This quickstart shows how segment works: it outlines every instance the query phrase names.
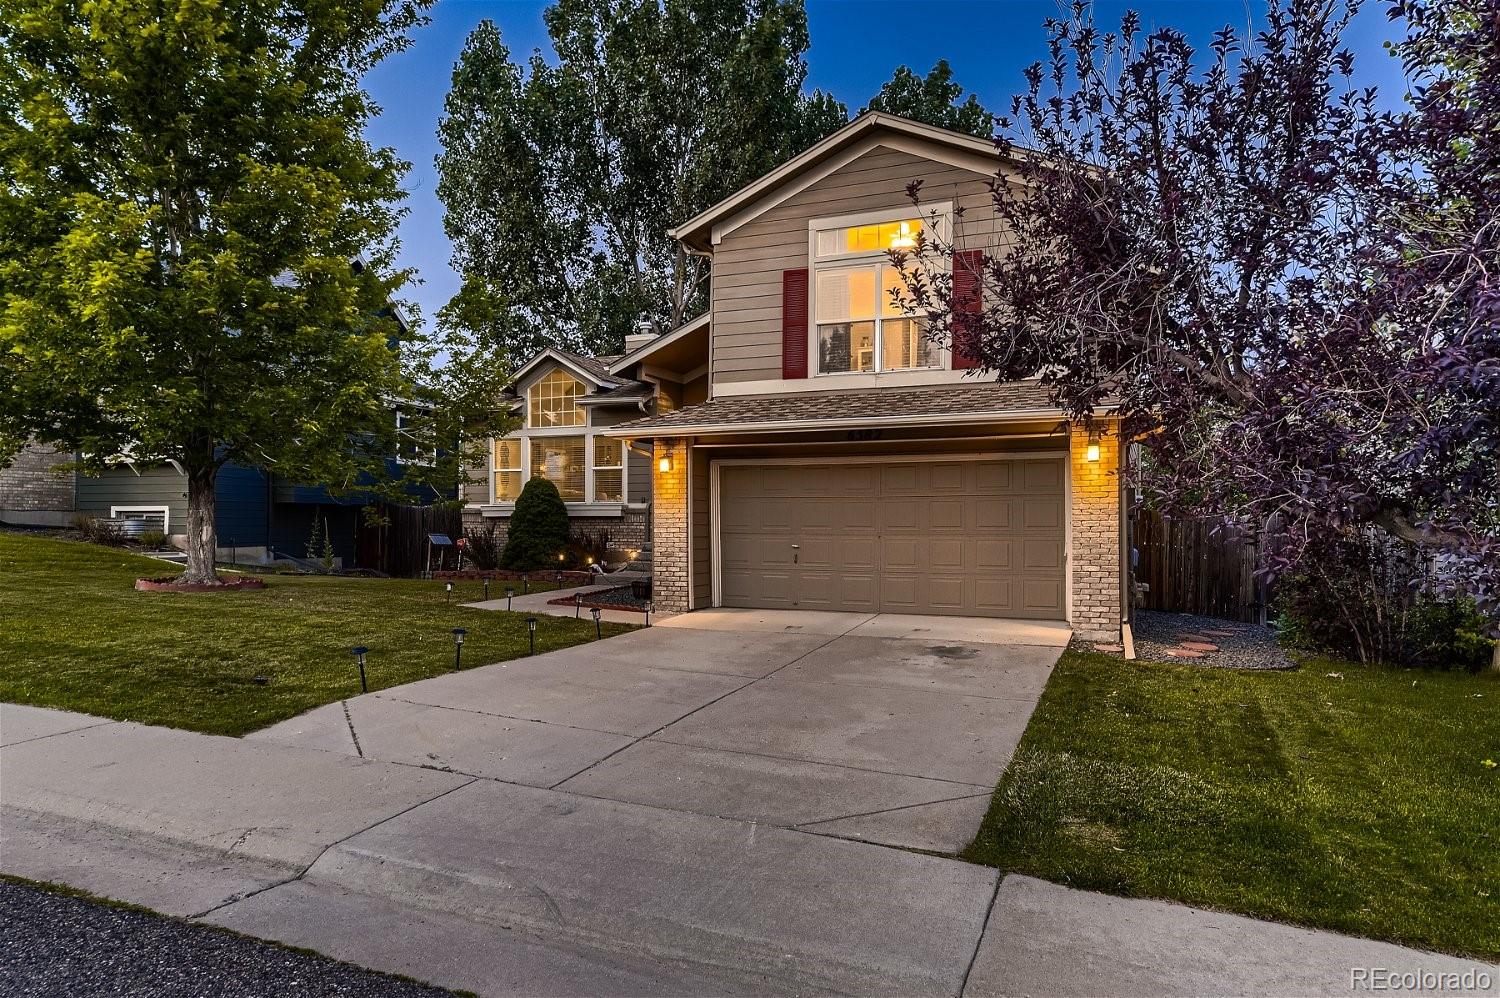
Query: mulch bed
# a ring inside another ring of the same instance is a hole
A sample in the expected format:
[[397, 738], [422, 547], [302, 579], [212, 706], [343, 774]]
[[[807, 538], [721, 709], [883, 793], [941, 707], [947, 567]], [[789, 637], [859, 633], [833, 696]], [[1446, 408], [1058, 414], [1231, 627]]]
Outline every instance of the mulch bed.
[[1294, 664], [1278, 644], [1274, 630], [1269, 627], [1194, 615], [1138, 610], [1131, 620], [1137, 660], [1245, 670], [1284, 670], [1294, 668]]
[[638, 598], [630, 585], [626, 585], [582, 594], [582, 600], [575, 604], [575, 596], [571, 595], [549, 600], [550, 605], [581, 605], [585, 607], [616, 610], [630, 612], [644, 612], [651, 600]]
[[185, 583], [177, 581], [176, 576], [151, 579], [141, 577], [135, 581], [134, 588], [139, 591], [164, 592], [224, 592], [265, 589], [266, 583], [263, 579], [249, 577], [227, 578], [215, 583]]

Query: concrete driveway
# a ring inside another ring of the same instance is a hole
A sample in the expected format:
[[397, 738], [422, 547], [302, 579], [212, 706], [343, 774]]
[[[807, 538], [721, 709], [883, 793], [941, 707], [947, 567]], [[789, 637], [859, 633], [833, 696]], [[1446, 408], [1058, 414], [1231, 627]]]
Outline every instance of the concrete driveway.
[[257, 733], [252, 739], [331, 751], [663, 809], [760, 823], [932, 852], [956, 852], [976, 833], [995, 783], [1013, 752], [1069, 632], [1059, 625], [963, 618], [721, 610], [682, 615], [607, 641], [424, 681], [326, 707]]

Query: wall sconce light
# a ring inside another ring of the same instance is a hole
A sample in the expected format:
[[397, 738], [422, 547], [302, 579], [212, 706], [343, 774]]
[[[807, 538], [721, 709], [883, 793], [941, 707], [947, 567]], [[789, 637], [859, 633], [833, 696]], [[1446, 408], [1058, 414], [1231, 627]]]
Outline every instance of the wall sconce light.
[[658, 461], [658, 468], [659, 472], [664, 474], [672, 472], [673, 464], [670, 455], [661, 457]]
[[1096, 432], [1090, 434], [1086, 450], [1086, 461], [1091, 462], [1098, 462], [1100, 459], [1100, 443], [1098, 434]]

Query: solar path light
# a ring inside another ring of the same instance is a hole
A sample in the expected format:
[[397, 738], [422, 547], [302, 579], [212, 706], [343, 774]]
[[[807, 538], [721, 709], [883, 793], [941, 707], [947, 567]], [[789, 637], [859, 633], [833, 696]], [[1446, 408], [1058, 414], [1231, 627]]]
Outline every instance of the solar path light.
[[535, 616], [529, 616], [526, 619], [530, 640], [530, 654], [534, 656], [536, 649], [536, 634], [538, 621]]
[[515, 594], [514, 586], [507, 586], [505, 590], [505, 594], [507, 602], [507, 611], [511, 611], [512, 607], [511, 602]]
[[369, 649], [364, 646], [351, 647], [351, 653], [356, 659], [360, 680], [362, 693], [368, 693], [366, 678], [365, 661]]
[[596, 626], [596, 639], [602, 638], [601, 621], [601, 609], [598, 607], [592, 607], [591, 614]]
[[459, 671], [461, 664], [461, 653], [466, 633], [466, 629], [460, 627], [452, 629], [452, 633], [455, 644], [455, 648], [454, 671]]

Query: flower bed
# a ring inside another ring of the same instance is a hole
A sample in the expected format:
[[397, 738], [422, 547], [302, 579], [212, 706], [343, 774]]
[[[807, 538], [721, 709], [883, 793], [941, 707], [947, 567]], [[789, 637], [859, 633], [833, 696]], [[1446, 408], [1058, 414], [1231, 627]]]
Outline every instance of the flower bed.
[[178, 576], [157, 578], [137, 578], [133, 587], [139, 591], [164, 592], [221, 592], [264, 589], [267, 585], [263, 579], [248, 577], [225, 578], [215, 583], [187, 583], [178, 581]]

